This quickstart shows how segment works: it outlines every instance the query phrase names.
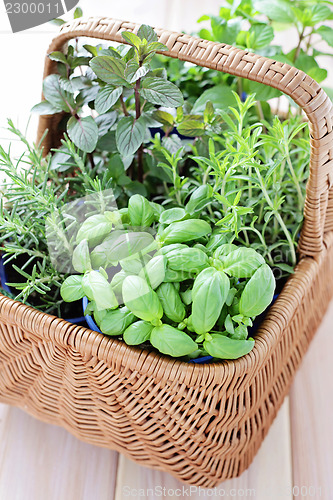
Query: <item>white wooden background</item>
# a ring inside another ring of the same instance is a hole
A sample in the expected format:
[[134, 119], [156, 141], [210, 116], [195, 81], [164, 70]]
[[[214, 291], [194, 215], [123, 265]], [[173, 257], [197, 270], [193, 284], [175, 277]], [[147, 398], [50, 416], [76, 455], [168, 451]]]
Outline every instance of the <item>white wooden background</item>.
[[[205, 498], [255, 498], [261, 500], [292, 500], [297, 498], [333, 500], [333, 440], [332, 417], [333, 384], [332, 367], [333, 339], [333, 302], [295, 379], [292, 389], [251, 467], [238, 479], [225, 482], [215, 491], [181, 491], [182, 485], [169, 475], [138, 466], [117, 453], [82, 443], [60, 428], [39, 422], [18, 409], [0, 405], [0, 500], [109, 500], [175, 498], [190, 496], [193, 500]], [[39, 100], [44, 55], [55, 28], [47, 25], [13, 35], [0, 0], [0, 34], [1, 60], [0, 97], [0, 145], [7, 146], [10, 138], [4, 127], [8, 116], [24, 129], [27, 124], [30, 108]], [[175, 29], [194, 30], [197, 18], [204, 13], [217, 13], [220, 0], [208, 0], [204, 3], [198, 0], [84, 0], [79, 3], [86, 15], [104, 15]], [[28, 128], [28, 136], [33, 138], [36, 130], [36, 118], [32, 118]], [[280, 40], [287, 45], [291, 40], [283, 35]]]

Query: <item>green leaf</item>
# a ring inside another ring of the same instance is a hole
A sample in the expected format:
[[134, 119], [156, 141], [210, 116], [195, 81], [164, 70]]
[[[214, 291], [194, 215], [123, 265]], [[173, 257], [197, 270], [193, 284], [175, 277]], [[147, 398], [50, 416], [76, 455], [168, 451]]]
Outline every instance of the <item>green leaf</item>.
[[126, 80], [130, 83], [134, 83], [135, 82], [139, 79], [143, 77], [148, 73], [150, 69], [148, 65], [144, 65], [140, 66], [139, 65], [136, 61], [130, 60], [127, 64], [126, 66], [125, 75]]
[[270, 304], [273, 298], [275, 287], [275, 281], [274, 276], [270, 268], [267, 264], [263, 264], [253, 275], [246, 285], [242, 293], [239, 304], [239, 312], [245, 316], [254, 318], [256, 316], [262, 313]]
[[73, 275], [65, 279], [61, 286], [60, 293], [64, 301], [68, 302], [72, 302], [80, 299], [84, 297], [85, 293], [82, 287], [82, 276]]
[[128, 204], [128, 213], [130, 221], [133, 226], [138, 226], [149, 227], [153, 223], [155, 216], [154, 211], [149, 202], [146, 198], [138, 194], [137, 194], [130, 197]]
[[170, 127], [174, 125], [174, 117], [169, 113], [165, 111], [158, 109], [153, 114], [153, 118], [158, 121], [163, 125]]
[[210, 202], [212, 198], [213, 194], [213, 190], [212, 186], [208, 185], [202, 185], [193, 191], [188, 202], [185, 206], [185, 210], [190, 214], [194, 214], [196, 212], [202, 211]]
[[177, 86], [170, 82], [161, 78], [153, 77], [146, 77], [142, 82], [140, 92], [141, 96], [145, 99], [154, 104], [167, 107], [177, 107], [182, 105], [184, 101], [181, 91], [177, 87]]
[[50, 115], [58, 113], [62, 111], [62, 108], [53, 106], [52, 104], [45, 100], [35, 105], [31, 110], [32, 113], [37, 113], [41, 115]]
[[138, 345], [143, 343], [149, 340], [152, 331], [154, 327], [151, 323], [141, 320], [133, 323], [124, 331], [123, 338], [126, 344], [131, 345]]
[[112, 85], [107, 85], [99, 91], [95, 101], [95, 107], [96, 111], [100, 114], [106, 113], [117, 101], [122, 94], [123, 88], [119, 87], [114, 88]]
[[173, 283], [163, 283], [157, 288], [156, 292], [162, 305], [164, 313], [170, 320], [179, 323], [184, 319], [186, 313], [184, 305], [181, 300], [180, 296]]
[[174, 357], [179, 357], [187, 355], [193, 352], [198, 349], [198, 345], [194, 342], [192, 338], [184, 332], [173, 327], [169, 325], [162, 325], [153, 329], [151, 333], [150, 340], [151, 344], [160, 352]]
[[108, 335], [116, 336], [120, 336], [136, 319], [134, 315], [129, 311], [127, 307], [123, 307], [112, 311], [107, 311], [99, 325], [102, 332]]
[[159, 221], [162, 224], [169, 224], [173, 222], [180, 221], [186, 217], [187, 213], [183, 208], [172, 208], [164, 211], [160, 214]]
[[323, 40], [330, 46], [333, 47], [333, 28], [329, 26], [320, 26], [316, 31], [316, 33], [320, 35]]
[[84, 273], [87, 271], [91, 270], [91, 265], [89, 252], [89, 248], [87, 239], [83, 239], [79, 244], [74, 250], [72, 258], [72, 264], [75, 270], [80, 273]]
[[215, 109], [221, 109], [223, 110], [236, 105], [236, 101], [231, 89], [229, 86], [224, 86], [220, 84], [205, 91], [201, 95], [197, 100], [194, 105], [192, 111], [193, 114], [199, 114], [204, 112], [206, 105], [207, 101], [211, 101]]
[[166, 51], [168, 50], [168, 47], [162, 43], [158, 42], [153, 42], [149, 44], [147, 48], [147, 52]]
[[66, 64], [67, 64], [67, 59], [63, 52], [57, 51], [55, 51], [51, 53], [47, 56], [53, 61], [60, 62]]
[[137, 34], [138, 36], [141, 40], [146, 39], [148, 43], [149, 44], [153, 42], [158, 41], [158, 39], [157, 35], [152, 27], [144, 24], [140, 26], [140, 27]]
[[282, 0], [254, 0], [253, 3], [254, 8], [259, 12], [266, 15], [270, 19], [277, 22], [282, 23], [294, 23], [294, 16], [291, 5], [289, 2]]
[[319, 83], [323, 81], [327, 78], [328, 74], [327, 70], [322, 68], [313, 67], [308, 71], [308, 75], [312, 78]]
[[94, 120], [91, 116], [81, 118], [77, 118], [73, 116], [69, 120], [67, 126], [67, 131], [70, 138], [78, 148], [85, 152], [90, 153], [95, 149], [97, 144], [98, 138], [98, 129], [97, 125]]
[[83, 12], [81, 8], [79, 7], [77, 7], [74, 12], [74, 19], [77, 19], [83, 16]]
[[112, 229], [112, 223], [104, 215], [100, 214], [96, 214], [87, 218], [83, 223], [80, 228], [77, 234], [76, 239], [77, 244], [81, 243], [82, 240], [86, 239], [90, 246], [94, 246], [98, 244], [103, 241], [106, 236], [108, 236]]
[[97, 267], [101, 266], [105, 267], [130, 258], [138, 258], [138, 253], [140, 252], [144, 254], [151, 250], [154, 245], [155, 241], [152, 235], [147, 232], [130, 232], [126, 230], [113, 230], [101, 244], [95, 247], [91, 254], [92, 266]]
[[168, 267], [173, 270], [180, 271], [185, 271], [191, 273], [197, 274], [198, 273], [208, 266], [208, 258], [207, 254], [198, 248], [189, 247], [185, 246], [185, 248], [179, 249], [167, 253], [167, 259]]
[[133, 33], [128, 31], [123, 31], [121, 34], [125, 41], [134, 47], [138, 49], [139, 49], [141, 45], [141, 41], [139, 37]]
[[227, 255], [223, 260], [223, 268], [224, 272], [230, 275], [237, 278], [244, 278], [251, 277], [260, 266], [265, 263], [264, 258], [258, 253], [254, 250], [250, 248], [245, 248], [241, 247], [233, 251]]
[[95, 301], [97, 310], [112, 309], [118, 307], [118, 303], [114, 293], [110, 284], [107, 280], [101, 273], [97, 271], [91, 270], [85, 274], [82, 280], [82, 286], [85, 293], [89, 299]]
[[164, 281], [166, 269], [166, 263], [167, 261], [164, 255], [159, 255], [153, 257], [144, 267], [140, 272], [139, 276], [145, 279], [151, 287], [153, 289], [155, 289]]
[[274, 32], [272, 27], [266, 24], [260, 24], [253, 24], [249, 32], [250, 36], [254, 39], [249, 48], [256, 49], [260, 49], [269, 45], [273, 41], [274, 37]]
[[71, 94], [67, 92], [61, 87], [60, 82], [60, 75], [52, 74], [44, 78], [43, 85], [43, 93], [46, 100], [52, 104], [55, 108], [60, 109], [64, 111], [69, 112], [75, 107], [75, 103]]
[[97, 77], [103, 81], [109, 84], [118, 85], [122, 85], [127, 86], [127, 83], [125, 79], [125, 70], [126, 66], [124, 61], [116, 57], [110, 56], [97, 56], [90, 61], [90, 65]]
[[138, 276], [127, 276], [123, 282], [122, 291], [123, 299], [125, 304], [132, 313], [139, 318], [145, 321], [153, 321], [161, 318], [163, 314], [163, 310], [157, 294], [151, 289], [146, 280]]
[[228, 295], [230, 287], [230, 282], [225, 273], [210, 267], [211, 268], [204, 269], [197, 277], [194, 282], [192, 293], [192, 324], [194, 329], [197, 334], [202, 334], [210, 331], [216, 323], [221, 313], [224, 304]]
[[188, 241], [196, 240], [210, 233], [211, 229], [210, 225], [205, 221], [201, 220], [192, 219], [186, 220], [172, 223], [163, 231], [160, 237], [164, 245], [167, 245], [173, 243], [182, 243]]
[[204, 349], [212, 356], [216, 358], [223, 359], [236, 359], [249, 353], [253, 348], [255, 343], [253, 339], [243, 340], [235, 340], [223, 335], [219, 334], [210, 334], [210, 340], [205, 340], [203, 344]]
[[145, 136], [146, 128], [144, 122], [139, 119], [135, 120], [133, 116], [129, 116], [121, 119], [117, 125], [116, 136], [116, 141], [118, 150], [120, 154], [126, 157], [135, 153], [143, 142]]
[[198, 119], [193, 119], [185, 117], [184, 121], [177, 127], [177, 131], [181, 134], [188, 137], [196, 137], [201, 136], [205, 134], [205, 126], [204, 122]]

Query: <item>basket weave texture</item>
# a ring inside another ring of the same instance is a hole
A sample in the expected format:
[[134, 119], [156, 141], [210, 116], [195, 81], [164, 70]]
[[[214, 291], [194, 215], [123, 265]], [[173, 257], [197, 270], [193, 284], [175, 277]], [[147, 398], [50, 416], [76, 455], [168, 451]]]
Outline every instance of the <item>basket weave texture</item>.
[[[41, 420], [62, 426], [82, 440], [119, 451], [138, 463], [168, 472], [184, 482], [205, 487], [213, 487], [223, 480], [237, 476], [249, 466], [287, 393], [296, 371], [333, 294], [333, 196], [331, 186], [333, 179], [333, 104], [316, 82], [303, 72], [284, 64], [220, 43], [211, 42], [179, 33], [156, 29], [160, 41], [168, 47], [167, 55], [266, 84], [279, 89], [293, 98], [305, 112], [309, 120], [311, 148], [310, 169], [304, 213], [305, 218], [299, 245], [299, 263], [258, 331], [254, 348], [249, 354], [237, 360], [204, 365], [186, 363], [140, 349], [41, 312], [0, 295], [0, 401], [20, 407]], [[67, 40], [84, 36], [122, 42], [121, 30], [138, 31], [138, 24], [102, 18], [91, 18], [63, 25], [48, 51], [65, 50]], [[58, 127], [60, 116], [42, 116], [39, 123], [38, 138], [48, 129], [44, 145], [47, 152], [59, 138]], [[44, 77], [56, 71], [56, 64], [46, 57]]]

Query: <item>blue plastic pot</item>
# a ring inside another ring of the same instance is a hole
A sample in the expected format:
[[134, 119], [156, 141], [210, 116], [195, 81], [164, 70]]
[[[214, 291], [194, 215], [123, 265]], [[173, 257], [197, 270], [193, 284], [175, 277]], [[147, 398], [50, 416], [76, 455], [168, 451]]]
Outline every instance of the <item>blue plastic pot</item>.
[[[256, 320], [251, 328], [249, 328], [249, 334], [252, 336], [259, 327], [265, 316], [268, 308], [263, 313], [256, 318]], [[204, 356], [189, 360], [188, 362], [190, 363], [205, 364], [211, 362], [213, 358], [212, 356]], [[95, 323], [91, 315], [85, 315], [84, 317], [90, 329], [97, 332], [102, 333], [101, 331]], [[88, 304], [88, 300], [86, 296], [82, 300], [83, 311], [85, 311]], [[271, 305], [274, 303], [278, 296], [278, 294], [273, 296], [273, 300]]]
[[[6, 283], [7, 283], [8, 279], [6, 271], [6, 266], [10, 266], [10, 263], [5, 265], [3, 259], [1, 255], [0, 262], [0, 275], [1, 285], [2, 289], [8, 293], [15, 295], [11, 289]], [[79, 316], [81, 317], [71, 318], [65, 318], [66, 320], [67, 321], [73, 324], [81, 325], [85, 323], [86, 321], [85, 317], [83, 316]]]

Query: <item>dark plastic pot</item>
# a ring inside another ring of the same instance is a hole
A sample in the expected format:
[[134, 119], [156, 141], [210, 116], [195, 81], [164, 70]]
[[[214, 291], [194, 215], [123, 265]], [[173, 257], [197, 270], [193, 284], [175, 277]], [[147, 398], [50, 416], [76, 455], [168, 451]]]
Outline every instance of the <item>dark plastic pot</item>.
[[[1, 286], [4, 291], [11, 294], [15, 295], [11, 289], [6, 283], [9, 281], [6, 270], [6, 266], [9, 266], [10, 264], [5, 265], [3, 261], [3, 257], [1, 255], [0, 262], [0, 274]], [[73, 324], [82, 325], [86, 323], [86, 320], [84, 316], [79, 316], [81, 317], [69, 318], [65, 318], [66, 320], [67, 321]]]

